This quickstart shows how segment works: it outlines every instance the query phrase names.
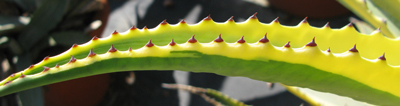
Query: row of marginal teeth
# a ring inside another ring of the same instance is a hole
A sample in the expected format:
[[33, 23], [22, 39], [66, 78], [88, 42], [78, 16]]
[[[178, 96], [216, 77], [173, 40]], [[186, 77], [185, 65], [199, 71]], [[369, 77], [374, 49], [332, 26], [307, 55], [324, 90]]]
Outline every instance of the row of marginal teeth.
[[[308, 43], [304, 46], [310, 47], [314, 47], [318, 45], [315, 42], [315, 37], [311, 40], [312, 41]], [[263, 38], [261, 38], [258, 42], [262, 43], [266, 43], [269, 42], [269, 38], [268, 40], [267, 35], [266, 33]], [[218, 42], [216, 43], [224, 42], [224, 41], [221, 36], [221, 34], [212, 42]], [[195, 35], [194, 35], [186, 42], [191, 43], [195, 43], [198, 41], [195, 39]], [[246, 42], [244, 39], [244, 36], [242, 36], [237, 42], [237, 43], [242, 44]], [[351, 52], [358, 52], [357, 47], [356, 49], [356, 44], [350, 49], [348, 50]], [[149, 42], [144, 46], [148, 47], [152, 47], [155, 46], [150, 39]], [[108, 51], [109, 52], [116, 52], [117, 50], [112, 44], [111, 47]], [[291, 46], [289, 41], [282, 47], [288, 48], [292, 47]], [[377, 59], [383, 60], [386, 60], [385, 55], [385, 53], [383, 53], [384, 54]], [[173, 39], [172, 39], [169, 45], [172, 46], [176, 45], [176, 44]], [[89, 57], [93, 56], [96, 54], [91, 50], [89, 54]], [[95, 37], [91, 40], [96, 40], [99, 38]], [[331, 52], [330, 48], [328, 48], [327, 52]], [[75, 44], [71, 47], [76, 47], [77, 45]], [[133, 49], [129, 48], [130, 51]], [[44, 59], [48, 59], [48, 57]]]
[[[212, 21], [212, 19], [210, 15], [209, 15], [202, 20], [204, 21]], [[257, 15], [257, 12], [255, 13], [251, 16], [250, 15], [249, 19], [258, 19], [256, 15]], [[308, 17], [306, 17], [299, 23], [305, 24], [309, 22], [307, 21]], [[164, 20], [159, 24], [161, 25], [165, 25], [169, 24], [166, 19]], [[278, 17], [274, 19], [271, 23], [279, 23], [278, 19], [280, 18]], [[228, 22], [234, 22], [233, 17], [235, 16], [231, 16], [227, 21]], [[323, 27], [331, 28], [330, 27], [329, 22], [327, 22]], [[351, 21], [350, 23], [345, 26], [349, 27], [353, 27], [353, 23]], [[185, 19], [183, 19], [178, 23], [185, 24], [186, 24]], [[138, 29], [134, 26], [133, 26], [129, 29], [132, 30]], [[148, 29], [147, 26], [145, 26], [141, 29], [146, 30]], [[118, 32], [114, 31], [113, 34], [118, 34]], [[379, 31], [380, 29], [381, 28], [376, 29]]]
[[[314, 37], [311, 42], [308, 43], [304, 46], [310, 47], [314, 47], [318, 45], [315, 42], [315, 37]], [[269, 38], [268, 40], [267, 35], [266, 33], [263, 38], [262, 38], [257, 42], [264, 43], [265, 43], [269, 42]], [[218, 42], [216, 43], [224, 42], [224, 41], [221, 36], [221, 34], [212, 42]], [[186, 42], [191, 43], [195, 43], [198, 41], [195, 39], [195, 35], [194, 35]], [[358, 52], [357, 47], [356, 49], [356, 44], [350, 49], [348, 50], [351, 52]], [[243, 36], [236, 42], [240, 44], [247, 42], [244, 40], [244, 36]], [[149, 47], [153, 47], [154, 45], [151, 41], [150, 39], [149, 42], [144, 46]], [[112, 44], [111, 47], [108, 52], [114, 52], [118, 50], [114, 48]], [[291, 46], [289, 41], [282, 47], [288, 48], [292, 47]], [[384, 54], [377, 59], [383, 60], [386, 60], [385, 55], [385, 53], [383, 53]], [[176, 44], [173, 39], [172, 39], [169, 45], [172, 46], [176, 45]], [[331, 52], [330, 48], [328, 48], [327, 52]], [[130, 47], [129, 50], [132, 50]]]
[[[305, 45], [306, 46], [310, 47], [314, 47], [318, 45], [315, 42], [315, 36], [312, 40], [312, 41]], [[221, 33], [213, 42], [219, 43], [224, 41], [221, 36]], [[266, 43], [269, 42], [266, 35], [265, 36], [258, 41], [258, 42], [262, 43]], [[196, 43], [197, 41], [193, 35], [187, 42], [190, 43]], [[247, 42], [244, 40], [244, 36], [243, 36], [235, 43], [242, 44]], [[111, 47], [108, 51], [108, 52], [112, 53], [118, 51], [112, 44]], [[88, 57], [92, 57], [97, 55], [93, 51], [93, 49], [91, 49], [89, 53]], [[156, 46], [150, 41], [144, 46], [147, 47], [151, 47]], [[78, 60], [73, 56], [71, 56], [69, 63], [73, 63], [74, 62]], [[212, 21], [212, 19], [209, 14], [208, 16], [203, 19], [203, 21]], [[356, 50], [356, 45], [353, 45], [355, 46], [348, 51], [353, 52], [358, 52], [357, 48]], [[253, 20], [258, 18], [255, 16], [258, 14], [256, 13], [253, 14], [253, 15], [248, 18]], [[385, 55], [385, 53], [383, 53], [383, 55], [379, 57], [377, 58], [381, 60], [386, 60]], [[168, 25], [168, 21], [164, 20], [159, 24], [162, 25]], [[282, 47], [289, 48], [290, 48], [290, 41], [289, 41]], [[173, 39], [172, 40], [169, 44], [170, 46], [174, 46], [178, 43], [175, 43]], [[305, 24], [303, 23], [308, 23], [307, 21], [307, 17], [305, 17], [300, 23]], [[49, 70], [51, 68], [43, 66], [44, 70], [41, 72], [45, 72]], [[280, 18], [278, 17], [271, 22], [272, 23], [279, 23], [278, 19]], [[228, 19], [228, 22], [234, 22], [233, 17], [233, 16]], [[185, 20], [183, 19], [178, 23], [182, 24], [186, 24]], [[45, 61], [49, 59], [51, 57], [47, 56], [41, 61]], [[139, 29], [134, 26], [131, 27], [130, 30], [134, 30]], [[111, 34], [113, 35], [117, 35], [119, 34], [116, 30]], [[96, 36], [92, 38], [92, 41], [100, 39]], [[27, 76], [25, 75], [21, 72], [20, 78], [23, 78]], [[346, 26], [349, 27], [353, 27], [353, 25], [354, 24], [350, 23]], [[79, 46], [80, 45], [75, 44], [71, 47], [74, 48], [75, 48]], [[327, 27], [330, 28], [329, 23], [329, 22], [323, 27]], [[31, 65], [28, 69], [32, 69], [35, 65]], [[11, 83], [11, 81], [7, 81], [4, 85]], [[148, 29], [146, 25], [143, 29], [143, 30], [147, 30]], [[15, 72], [14, 74], [10, 75], [10, 77], [14, 77], [15, 76]], [[58, 63], [55, 67], [56, 68], [60, 67], [59, 66]], [[328, 48], [327, 52], [330, 52], [330, 48]], [[377, 31], [380, 32], [380, 28], [378, 28]], [[130, 49], [129, 47], [129, 51], [132, 51], [131, 47]]]
[[[304, 46], [311, 47], [316, 47], [317, 45], [315, 42], [315, 37], [314, 37], [311, 42], [308, 43]], [[266, 43], [269, 42], [269, 38], [268, 40], [266, 33], [263, 38], [261, 38], [258, 42], [262, 43]], [[218, 42], [216, 43], [224, 42], [223, 38], [222, 40], [221, 34], [212, 42]], [[194, 35], [186, 42], [191, 43], [195, 43], [198, 41], [195, 39], [195, 35]], [[112, 53], [118, 51], [112, 44], [111, 47], [108, 51], [108, 52]], [[91, 49], [88, 55], [88, 57], [92, 57], [97, 55], [93, 51], [93, 49]], [[242, 36], [237, 42], [237, 43], [242, 44], [246, 42], [244, 39], [244, 36]], [[152, 47], [155, 46], [151, 41], [150, 39], [149, 42], [144, 46], [148, 47]], [[69, 62], [67, 63], [73, 63], [78, 60], [73, 56], [71, 56], [71, 58]], [[348, 51], [353, 52], [358, 52], [357, 48], [356, 50], [356, 45], [353, 45], [355, 46]], [[383, 55], [379, 57], [377, 58], [381, 60], [386, 60], [385, 55], [385, 53], [383, 53]], [[290, 48], [290, 41], [287, 43], [282, 47], [289, 48]], [[169, 44], [171, 46], [175, 46], [176, 44], [173, 39], [172, 40]], [[45, 72], [49, 70], [51, 68], [43, 66], [44, 70], [41, 72]], [[41, 61], [45, 61], [50, 59], [49, 58], [51, 57], [47, 56]], [[23, 78], [27, 76], [25, 75], [24, 75], [21, 71], [21, 74], [19, 78]], [[73, 44], [72, 48], [78, 47], [80, 45], [74, 44]], [[92, 38], [92, 40], [98, 40], [99, 38], [95, 36], [95, 37]], [[35, 65], [31, 65], [28, 69], [32, 69], [34, 66]], [[7, 81], [4, 85], [11, 83], [11, 81]], [[13, 74], [9, 76], [14, 78], [15, 74]], [[58, 68], [59, 66], [60, 65], [56, 64], [55, 68]], [[328, 48], [327, 52], [330, 52], [330, 48]], [[131, 47], [130, 49], [129, 47], [129, 51], [132, 51]]]

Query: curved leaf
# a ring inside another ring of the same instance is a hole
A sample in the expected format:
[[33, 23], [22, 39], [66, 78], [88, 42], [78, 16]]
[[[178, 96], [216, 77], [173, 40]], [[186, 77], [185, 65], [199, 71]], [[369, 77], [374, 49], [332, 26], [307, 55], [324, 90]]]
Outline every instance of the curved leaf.
[[[133, 70], [183, 70], [195, 72], [208, 72], [228, 76], [243, 76], [262, 81], [273, 82], [279, 82], [291, 86], [305, 87], [324, 92], [329, 92], [374, 104], [383, 105], [392, 105], [400, 103], [400, 78], [399, 67], [392, 65], [400, 65], [398, 52], [400, 48], [392, 45], [400, 45], [398, 39], [388, 39], [378, 32], [368, 35], [358, 33], [351, 24], [341, 29], [331, 29], [327, 26], [322, 28], [312, 27], [305, 21], [296, 26], [282, 26], [276, 21], [269, 24], [260, 23], [256, 17], [252, 16], [246, 22], [236, 23], [232, 20], [222, 23], [215, 23], [209, 16], [196, 25], [189, 25], [184, 22], [174, 25], [170, 25], [164, 21], [157, 27], [153, 29], [145, 28], [141, 30], [135, 28], [121, 33], [115, 32], [107, 38], [94, 38], [85, 44], [75, 45], [69, 50], [59, 55], [47, 58], [40, 62], [22, 71], [12, 75], [0, 83], [0, 96], [34, 87], [81, 77], [105, 73]], [[268, 41], [264, 34], [268, 33]], [[175, 43], [170, 43], [173, 38]], [[221, 39], [217, 38], [220, 33]], [[148, 42], [150, 40], [155, 43]]]

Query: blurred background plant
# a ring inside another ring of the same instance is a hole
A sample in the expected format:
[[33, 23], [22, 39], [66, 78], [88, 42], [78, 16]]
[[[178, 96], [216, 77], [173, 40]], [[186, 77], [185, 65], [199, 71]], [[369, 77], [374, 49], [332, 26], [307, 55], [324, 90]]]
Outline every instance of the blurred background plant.
[[[398, 25], [393, 15], [388, 17], [386, 10], [380, 10], [376, 5], [382, 5], [373, 0], [350, 2], [339, 0], [343, 4], [369, 23], [365, 23], [335, 0], [205, 0], [75, 0], [0, 0], [0, 57], [1, 67], [0, 77], [4, 79], [11, 74], [24, 69], [30, 65], [41, 61], [45, 56], [53, 56], [63, 52], [75, 43], [79, 44], [89, 41], [92, 36], [106, 37], [116, 30], [120, 32], [125, 31], [134, 26], [141, 28], [146, 26], [150, 28], [156, 27], [164, 18], [171, 24], [177, 23], [182, 19], [191, 24], [197, 23], [204, 17], [210, 14], [215, 22], [223, 22], [233, 15], [236, 22], [242, 22], [257, 11], [260, 22], [269, 23], [278, 16], [281, 24], [293, 26], [297, 24], [307, 16], [309, 24], [316, 27], [321, 27], [327, 23], [333, 28], [340, 28], [349, 23], [349, 16], [360, 31], [368, 34], [380, 26], [387, 37], [391, 37], [381, 20], [376, 18], [367, 8], [373, 8], [373, 12], [386, 16], [385, 20], [389, 19], [389, 26]], [[0, 106], [44, 106], [58, 106], [65, 105], [84, 106], [97, 105], [101, 106], [128, 105], [172, 105], [209, 106], [214, 104], [206, 101], [200, 96], [186, 92], [167, 89], [161, 87], [161, 83], [176, 83], [218, 90], [249, 105], [292, 105], [297, 106], [301, 104], [309, 106], [312, 101], [300, 99], [286, 90], [282, 85], [262, 82], [240, 77], [227, 77], [206, 73], [190, 73], [172, 70], [163, 72], [155, 71], [138, 71], [113, 73], [93, 76], [54, 84], [49, 85], [1, 97]], [[306, 88], [287, 88], [296, 94], [308, 92]], [[350, 104], [346, 103], [338, 105]]]
[[[9, 75], [18, 71], [22, 70], [32, 64], [41, 61], [43, 57], [56, 55], [68, 49], [73, 43], [83, 43], [89, 40], [94, 35], [101, 35], [103, 29], [102, 22], [106, 22], [107, 16], [107, 11], [105, 5], [106, 1], [90, 0], [0, 0], [0, 51], [1, 71], [0, 76], [2, 80]], [[107, 91], [109, 75], [100, 75], [88, 78], [83, 78], [87, 80], [74, 81], [70, 81], [63, 84], [54, 84], [21, 92], [17, 94], [9, 95], [1, 98], [1, 106], [14, 106], [23, 105], [27, 106], [54, 105], [54, 102], [65, 103], [56, 100], [61, 97], [68, 102], [77, 103], [79, 99], [83, 99], [87, 101], [99, 101], [105, 93], [97, 93]], [[92, 94], [86, 96], [84, 95], [72, 97], [68, 95], [82, 93], [81, 91], [86, 89], [86, 94]], [[62, 86], [75, 86], [73, 87], [65, 88]], [[56, 92], [65, 90], [70, 92]], [[81, 104], [84, 105], [95, 105], [93, 104]], [[105, 19], [100, 19], [105, 17]]]

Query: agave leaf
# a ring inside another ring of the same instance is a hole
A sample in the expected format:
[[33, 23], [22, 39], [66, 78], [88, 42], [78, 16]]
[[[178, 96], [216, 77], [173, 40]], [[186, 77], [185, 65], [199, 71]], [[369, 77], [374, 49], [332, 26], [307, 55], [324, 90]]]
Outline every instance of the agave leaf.
[[386, 20], [387, 25], [390, 31], [396, 36], [400, 36], [400, 15], [398, 15], [398, 11], [400, 11], [400, 8], [397, 7], [400, 5], [400, 2], [395, 0], [366, 0], [366, 3], [369, 10], [375, 15], [383, 19], [384, 20]]
[[68, 5], [68, 1], [66, 0], [47, 0], [43, 5], [34, 12], [32, 20], [22, 32], [18, 38], [19, 42], [23, 48], [24, 50], [28, 50], [31, 48], [39, 41], [43, 38], [47, 36], [48, 36], [49, 31], [50, 31], [56, 27], [57, 25], [62, 19], [67, 9]]
[[318, 91], [307, 88], [304, 88], [292, 86], [288, 86], [281, 84], [282, 85], [286, 87], [288, 91], [289, 91], [300, 98], [301, 98], [309, 103], [314, 106], [347, 106], [345, 105], [352, 106], [368, 106], [373, 105], [363, 102], [357, 101], [351, 98], [337, 95], [335, 94], [323, 92]]
[[[44, 106], [44, 97], [42, 89], [42, 87], [34, 87], [36, 88], [29, 89], [25, 91], [18, 92], [17, 94], [20, 100], [22, 105], [25, 106]], [[20, 70], [30, 65], [32, 60], [31, 61], [30, 55], [29, 53], [25, 53], [18, 56], [18, 60], [16, 64], [17, 71], [18, 70]]]
[[360, 33], [366, 34], [370, 34], [376, 30], [373, 28], [373, 27], [366, 23], [362, 21], [355, 18], [352, 18], [352, 16], [349, 20], [354, 23]]
[[375, 28], [381, 28], [381, 32], [386, 36], [390, 38], [394, 38], [398, 36], [394, 35], [393, 34], [393, 33], [389, 31], [388, 27], [382, 19], [380, 19], [370, 12], [369, 8], [366, 5], [364, 1], [360, 0], [336, 0], [339, 2], [344, 6], [350, 10], [355, 14], [361, 18]]
[[[193, 72], [210, 72], [227, 76], [243, 76], [267, 82], [281, 82], [288, 85], [307, 87], [321, 91], [334, 93], [374, 104], [383, 105], [399, 104], [400, 100], [399, 84], [398, 73], [399, 68], [391, 65], [399, 65], [397, 54], [399, 49], [391, 45], [397, 45], [399, 40], [387, 39], [380, 33], [375, 33], [368, 35], [358, 33], [351, 24], [340, 29], [331, 29], [327, 27], [318, 28], [312, 27], [307, 23], [303, 22], [296, 26], [281, 26], [277, 20], [269, 24], [260, 23], [255, 16], [251, 16], [247, 21], [239, 23], [229, 20], [223, 24], [212, 21], [211, 17], [207, 17], [197, 24], [189, 25], [184, 21], [174, 25], [163, 22], [154, 29], [138, 29], [134, 27], [127, 31], [121, 33], [115, 32], [107, 38], [96, 38], [84, 44], [74, 46], [67, 51], [59, 55], [43, 59], [40, 63], [34, 65], [0, 82], [3, 95], [34, 87], [81, 77], [111, 72], [134, 70], [189, 70]], [[217, 36], [223, 34], [223, 43]], [[244, 34], [246, 41], [240, 39]], [[379, 42], [372, 45], [370, 42]], [[316, 43], [312, 38], [317, 38]], [[265, 33], [268, 33], [268, 41]], [[196, 35], [196, 41], [192, 35]], [[156, 43], [150, 43], [149, 39]], [[357, 43], [357, 49], [353, 45]]]

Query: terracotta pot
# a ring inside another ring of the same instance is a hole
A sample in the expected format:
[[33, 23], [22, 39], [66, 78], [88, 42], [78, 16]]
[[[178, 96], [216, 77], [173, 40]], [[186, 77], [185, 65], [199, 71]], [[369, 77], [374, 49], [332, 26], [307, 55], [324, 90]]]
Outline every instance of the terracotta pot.
[[343, 15], [344, 15], [351, 12], [350, 11], [335, 0], [269, 0], [269, 2], [272, 6], [282, 10], [289, 13], [297, 16], [304, 17], [308, 16], [310, 18], [325, 18]]
[[98, 75], [81, 78], [62, 82], [48, 85], [44, 86], [43, 89], [45, 101], [45, 105], [48, 106], [92, 106], [96, 105], [101, 101], [109, 87], [109, 78], [110, 80], [109, 74], [100, 74], [102, 75]]

